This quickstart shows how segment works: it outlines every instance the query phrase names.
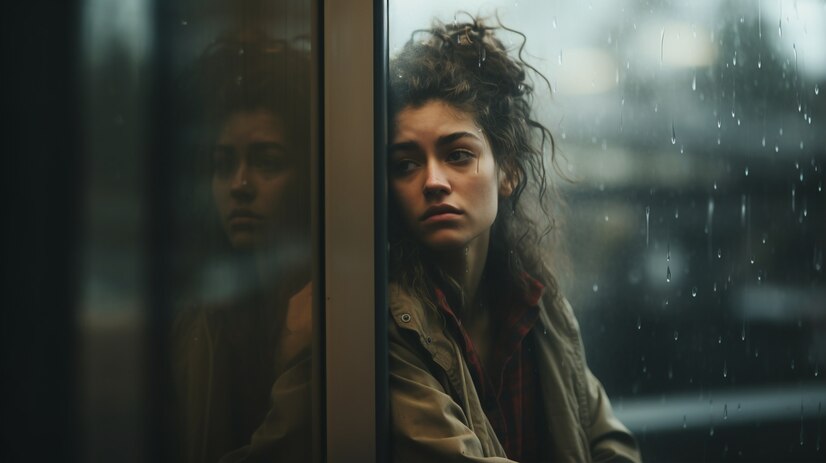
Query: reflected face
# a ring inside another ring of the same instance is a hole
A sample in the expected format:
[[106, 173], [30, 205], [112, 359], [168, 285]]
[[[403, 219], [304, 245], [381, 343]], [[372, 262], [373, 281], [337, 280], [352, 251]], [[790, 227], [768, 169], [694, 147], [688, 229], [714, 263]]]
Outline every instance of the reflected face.
[[224, 121], [212, 153], [213, 173], [211, 182], [213, 199], [226, 234], [233, 248], [244, 250], [258, 249], [272, 244], [279, 236], [294, 227], [297, 220], [290, 206], [296, 196], [298, 178], [297, 165], [287, 151], [284, 125], [279, 117], [266, 110], [254, 110], [233, 113]]
[[406, 107], [397, 114], [395, 120], [395, 134], [389, 149], [390, 186], [408, 230], [423, 244], [432, 250], [447, 250], [465, 247], [478, 240], [487, 243], [492, 225], [496, 217], [499, 197], [510, 193], [497, 168], [489, 143], [472, 115], [438, 100], [432, 100], [419, 107]]

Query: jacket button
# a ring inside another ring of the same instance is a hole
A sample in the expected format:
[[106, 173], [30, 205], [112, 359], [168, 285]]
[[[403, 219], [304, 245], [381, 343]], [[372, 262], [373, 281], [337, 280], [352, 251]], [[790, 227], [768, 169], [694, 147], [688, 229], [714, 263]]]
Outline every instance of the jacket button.
[[403, 313], [400, 318], [402, 322], [407, 323], [411, 322], [411, 318], [410, 314], [406, 313]]

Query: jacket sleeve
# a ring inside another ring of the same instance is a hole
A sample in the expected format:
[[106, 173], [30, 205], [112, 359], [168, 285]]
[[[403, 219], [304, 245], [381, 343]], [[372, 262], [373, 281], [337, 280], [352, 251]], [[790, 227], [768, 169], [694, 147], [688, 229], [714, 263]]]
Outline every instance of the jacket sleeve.
[[471, 462], [508, 463], [512, 461], [502, 457], [486, 457], [482, 442], [470, 427], [468, 418], [459, 404], [454, 401], [430, 370], [426, 353], [403, 335], [392, 322], [390, 328], [389, 361], [390, 379], [389, 379], [393, 441], [392, 454], [394, 463], [442, 462], [447, 463]]
[[563, 300], [563, 312], [575, 340], [575, 344], [581, 363], [580, 367], [585, 379], [585, 389], [587, 409], [583, 422], [588, 439], [590, 450], [591, 458], [594, 463], [632, 463], [641, 462], [641, 456], [634, 437], [626, 427], [614, 416], [609, 399], [602, 385], [589, 369], [585, 358], [584, 349], [578, 324], [571, 307], [567, 300]]
[[274, 383], [271, 390], [271, 407], [264, 421], [254, 433], [249, 444], [233, 451], [221, 458], [220, 463], [279, 461], [284, 462], [306, 462], [312, 459], [311, 360], [308, 350], [298, 357]]
[[590, 371], [586, 369], [586, 377], [589, 399], [591, 417], [588, 432], [591, 456], [595, 463], [612, 462], [641, 462], [641, 457], [636, 442], [630, 432], [613, 414], [609, 399], [600, 382]]

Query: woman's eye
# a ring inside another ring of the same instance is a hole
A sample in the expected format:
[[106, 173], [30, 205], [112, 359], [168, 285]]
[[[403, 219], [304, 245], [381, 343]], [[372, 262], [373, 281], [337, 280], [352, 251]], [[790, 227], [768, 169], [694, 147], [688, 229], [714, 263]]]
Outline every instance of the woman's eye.
[[233, 171], [235, 163], [235, 159], [233, 155], [225, 150], [218, 149], [213, 153], [212, 160], [212, 165], [213, 173], [217, 175], [227, 175]]
[[474, 153], [466, 150], [457, 150], [451, 152], [447, 155], [446, 160], [451, 163], [459, 164], [473, 160], [475, 157]]
[[396, 175], [403, 175], [412, 171], [418, 167], [418, 164], [410, 160], [402, 160], [395, 162], [393, 166], [393, 170]]
[[282, 170], [286, 167], [286, 162], [283, 156], [265, 153], [262, 153], [251, 158], [253, 167], [268, 172], [276, 172]]

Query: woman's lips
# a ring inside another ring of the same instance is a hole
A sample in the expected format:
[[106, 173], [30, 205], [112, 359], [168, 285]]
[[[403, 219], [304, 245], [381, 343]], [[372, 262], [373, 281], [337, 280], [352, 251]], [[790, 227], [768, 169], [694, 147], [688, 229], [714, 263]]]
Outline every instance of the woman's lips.
[[426, 211], [419, 219], [425, 224], [429, 224], [453, 221], [457, 219], [462, 213], [461, 209], [445, 204], [439, 204], [441, 205], [430, 206]]
[[230, 214], [228, 219], [228, 223], [233, 226], [247, 226], [256, 224], [262, 221], [263, 217], [250, 211], [246, 210], [233, 210]]

